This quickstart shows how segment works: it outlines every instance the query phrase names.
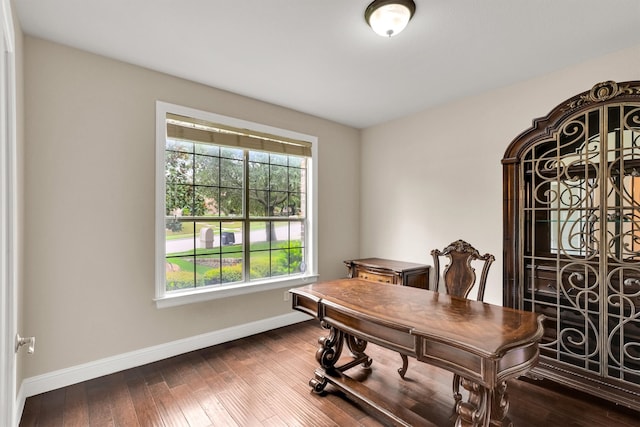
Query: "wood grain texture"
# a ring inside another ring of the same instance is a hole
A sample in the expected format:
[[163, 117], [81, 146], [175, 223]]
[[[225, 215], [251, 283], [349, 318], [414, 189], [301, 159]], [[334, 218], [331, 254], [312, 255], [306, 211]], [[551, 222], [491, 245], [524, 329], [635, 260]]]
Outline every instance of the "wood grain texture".
[[[326, 395], [316, 396], [307, 384], [317, 366], [315, 358], [318, 337], [327, 334], [315, 320], [298, 324], [156, 362], [28, 398], [22, 415], [21, 426], [198, 426], [314, 426], [356, 426], [377, 427], [384, 426], [377, 419], [328, 386]], [[595, 398], [545, 382], [510, 380], [507, 385], [511, 403], [509, 414], [515, 426], [538, 427], [568, 426], [577, 427], [626, 427], [637, 426], [640, 414]], [[453, 426], [451, 388], [451, 373], [425, 364], [414, 364], [404, 380], [397, 375], [397, 353], [370, 344], [367, 350], [374, 361], [371, 371], [354, 369], [354, 379], [367, 381], [369, 387], [438, 426]]]
[[391, 325], [395, 328], [410, 331], [412, 336], [432, 338], [441, 342], [459, 344], [482, 356], [491, 357], [501, 356], [508, 349], [519, 344], [524, 340], [536, 341], [539, 337], [538, 314], [489, 304], [457, 297], [438, 292], [407, 287], [398, 287], [354, 278], [322, 282], [298, 288], [292, 290], [295, 303], [298, 296], [309, 299], [307, 313], [316, 316], [317, 310], [316, 302], [321, 301], [326, 307], [327, 316], [331, 309], [355, 312], [363, 319]]

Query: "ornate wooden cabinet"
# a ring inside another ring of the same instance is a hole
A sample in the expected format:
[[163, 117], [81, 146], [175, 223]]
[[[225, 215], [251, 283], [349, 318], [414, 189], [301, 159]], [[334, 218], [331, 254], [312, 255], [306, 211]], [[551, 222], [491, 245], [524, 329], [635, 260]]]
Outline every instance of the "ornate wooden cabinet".
[[430, 266], [421, 264], [377, 258], [366, 258], [364, 259], [348, 260], [344, 262], [347, 267], [349, 278], [361, 278], [367, 280], [379, 282], [420, 288], [425, 289], [429, 289], [429, 278]]
[[640, 80], [622, 83], [604, 82], [560, 104], [545, 117], [534, 121], [532, 127], [521, 134], [510, 144], [503, 159], [504, 183], [504, 305], [545, 314], [545, 333], [540, 345], [540, 361], [533, 374], [591, 393], [640, 411]]

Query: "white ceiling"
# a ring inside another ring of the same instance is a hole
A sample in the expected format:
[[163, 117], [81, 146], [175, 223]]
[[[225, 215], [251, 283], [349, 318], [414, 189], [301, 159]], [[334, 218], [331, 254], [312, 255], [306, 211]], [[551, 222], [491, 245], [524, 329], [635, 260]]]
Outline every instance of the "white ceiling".
[[416, 13], [404, 32], [392, 38], [379, 37], [365, 23], [363, 13], [370, 0], [14, 0], [14, 5], [25, 33], [314, 115], [358, 128], [368, 127], [452, 100], [511, 84], [640, 43], [640, 0], [416, 0]]

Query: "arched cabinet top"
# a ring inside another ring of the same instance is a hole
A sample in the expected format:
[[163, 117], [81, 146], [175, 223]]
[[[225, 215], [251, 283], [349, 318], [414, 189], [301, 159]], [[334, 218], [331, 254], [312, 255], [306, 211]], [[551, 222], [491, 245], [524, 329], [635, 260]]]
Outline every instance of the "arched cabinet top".
[[568, 119], [576, 114], [590, 110], [596, 107], [627, 102], [640, 102], [640, 81], [630, 81], [618, 83], [611, 81], [606, 81], [594, 85], [591, 90], [586, 91], [574, 96], [559, 104], [545, 117], [534, 119], [531, 127], [516, 137], [509, 145], [502, 160], [502, 164], [518, 163], [522, 155], [528, 147], [537, 142], [551, 137], [562, 125]]

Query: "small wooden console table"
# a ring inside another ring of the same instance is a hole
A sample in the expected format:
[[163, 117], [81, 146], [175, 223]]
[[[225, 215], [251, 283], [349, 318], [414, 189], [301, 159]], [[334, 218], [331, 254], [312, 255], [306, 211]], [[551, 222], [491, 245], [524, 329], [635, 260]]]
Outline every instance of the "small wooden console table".
[[377, 282], [408, 286], [425, 289], [429, 288], [430, 265], [428, 265], [377, 258], [365, 258], [361, 259], [347, 260], [343, 262], [347, 266], [348, 272], [348, 278], [359, 278]]
[[[329, 382], [360, 403], [376, 411], [387, 421], [399, 426], [423, 425], [428, 423], [409, 410], [399, 412], [378, 396], [372, 398], [365, 384], [349, 377], [345, 371], [361, 364], [368, 369], [373, 361], [365, 353], [367, 343], [370, 342], [445, 369], [462, 377], [462, 386], [470, 392], [467, 402], [456, 399], [457, 426], [511, 426], [507, 413], [506, 380], [524, 374], [536, 364], [538, 357], [538, 342], [543, 332], [541, 315], [454, 297], [431, 291], [401, 286], [393, 286], [357, 279], [334, 280], [291, 290], [293, 308], [318, 318], [330, 332], [328, 336], [320, 338], [316, 358], [320, 365], [310, 383], [316, 393], [321, 393]], [[336, 366], [345, 342], [353, 355], [353, 359], [341, 366]]]

